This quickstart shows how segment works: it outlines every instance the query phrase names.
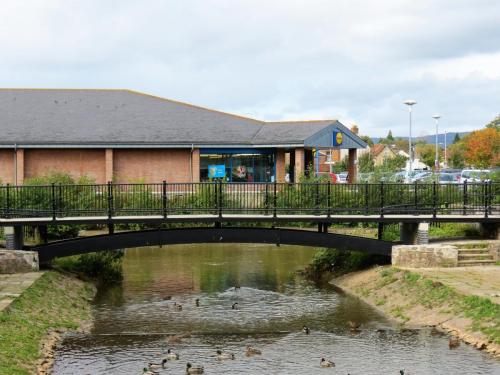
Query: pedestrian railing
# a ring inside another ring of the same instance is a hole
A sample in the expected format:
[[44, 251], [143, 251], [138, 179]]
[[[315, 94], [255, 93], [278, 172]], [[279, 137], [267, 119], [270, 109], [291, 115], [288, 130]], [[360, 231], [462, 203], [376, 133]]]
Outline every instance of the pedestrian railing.
[[282, 215], [378, 215], [382, 217], [386, 215], [482, 215], [486, 217], [500, 214], [500, 183], [493, 182], [454, 184], [422, 183], [403, 184], [399, 183], [381, 183], [337, 184], [318, 182], [290, 183], [229, 183], [215, 181], [213, 182], [190, 183], [116, 184], [112, 183], [85, 185], [46, 185], [0, 186], [0, 215], [4, 218], [15, 218], [50, 217], [54, 218], [93, 216], [161, 216], [166, 218], [171, 215], [226, 215], [233, 214], [277, 216]]

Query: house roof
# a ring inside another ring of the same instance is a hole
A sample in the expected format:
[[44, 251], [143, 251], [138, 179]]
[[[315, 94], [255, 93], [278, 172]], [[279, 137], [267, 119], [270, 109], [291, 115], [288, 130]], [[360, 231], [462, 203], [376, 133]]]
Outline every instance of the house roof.
[[266, 122], [128, 90], [74, 89], [0, 89], [0, 146], [9, 147], [16, 145], [23, 147], [115, 147], [178, 147], [211, 145], [230, 146], [299, 145], [325, 129], [336, 125], [344, 127], [335, 120], [285, 122]]
[[373, 145], [370, 149], [371, 154], [375, 157], [377, 156], [385, 150], [386, 148], [394, 154], [396, 154], [396, 153], [392, 148], [385, 144], [378, 143], [378, 144]]

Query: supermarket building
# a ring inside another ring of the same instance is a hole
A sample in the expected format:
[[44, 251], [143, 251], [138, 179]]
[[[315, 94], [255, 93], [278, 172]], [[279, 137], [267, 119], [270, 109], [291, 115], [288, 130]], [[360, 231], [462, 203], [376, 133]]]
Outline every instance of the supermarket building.
[[292, 182], [305, 173], [324, 172], [326, 154], [338, 158], [341, 149], [348, 150], [349, 179], [355, 182], [357, 150], [368, 146], [358, 135], [336, 120], [265, 122], [128, 90], [76, 89], [0, 89], [0, 183], [22, 185], [25, 180], [55, 172], [71, 174], [75, 179], [85, 175], [98, 183], [113, 181], [119, 183], [142, 182], [198, 182], [221, 178], [233, 182]]

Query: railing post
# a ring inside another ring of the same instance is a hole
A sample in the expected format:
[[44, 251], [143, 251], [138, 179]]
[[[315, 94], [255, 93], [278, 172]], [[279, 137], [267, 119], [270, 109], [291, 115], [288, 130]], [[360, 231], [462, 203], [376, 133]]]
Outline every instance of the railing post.
[[488, 214], [491, 214], [492, 210], [492, 209], [491, 205], [493, 200], [492, 187], [492, 182], [490, 179], [488, 186], [489, 184], [488, 201]]
[[273, 217], [276, 218], [277, 216], [277, 182], [275, 178], [273, 185]]
[[166, 180], [163, 180], [162, 185], [162, 202], [163, 218], [167, 218], [167, 187]]
[[484, 212], [485, 218], [488, 218], [488, 182], [484, 181], [483, 183], [483, 187], [484, 205]]
[[330, 203], [331, 195], [331, 182], [332, 181], [328, 180], [327, 191], [327, 217], [330, 218], [331, 216], [331, 201]]
[[419, 215], [418, 214], [418, 181], [415, 181], [414, 184], [414, 202], [415, 214]]
[[114, 211], [113, 206], [114, 202], [113, 201], [113, 186], [111, 181], [108, 181], [107, 187], [108, 193], [108, 219], [111, 219], [113, 215]]
[[365, 215], [368, 215], [369, 213], [369, 188], [368, 181], [366, 181], [365, 184]]
[[380, 217], [383, 218], [384, 216], [384, 183], [382, 180], [380, 183]]
[[265, 194], [264, 201], [265, 211], [265, 215], [269, 214], [268, 213], [269, 207], [269, 200], [268, 193], [269, 195], [268, 188], [268, 184], [269, 183], [265, 182]]
[[315, 198], [316, 214], [319, 214], [320, 210], [320, 190], [319, 186], [320, 186], [318, 181], [316, 181], [315, 184]]
[[437, 212], [437, 196], [436, 181], [433, 181], [433, 217], [436, 218]]
[[7, 183], [6, 188], [6, 203], [5, 218], [10, 218], [10, 185], [11, 184]]
[[466, 215], [467, 207], [467, 180], [465, 180], [463, 186], [463, 215]]
[[222, 198], [223, 200], [222, 189], [222, 180], [219, 180], [219, 184], [218, 199], [218, 214], [219, 218], [222, 218], [223, 203]]
[[56, 199], [55, 188], [55, 184], [53, 181], [51, 184], [51, 191], [52, 209], [52, 220], [55, 221], [56, 219]]

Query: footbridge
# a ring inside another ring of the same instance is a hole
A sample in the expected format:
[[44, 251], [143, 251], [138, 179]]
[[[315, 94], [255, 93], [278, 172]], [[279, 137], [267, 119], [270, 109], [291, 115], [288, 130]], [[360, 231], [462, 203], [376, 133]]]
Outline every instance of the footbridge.
[[[28, 226], [43, 228], [47, 226], [86, 224], [108, 226], [109, 235], [55, 242], [36, 247], [42, 259], [49, 259], [57, 255], [135, 246], [196, 242], [252, 242], [294, 244], [333, 247], [341, 247], [350, 243], [355, 248], [388, 254], [386, 244], [380, 240], [385, 223], [401, 223], [403, 241], [410, 244], [416, 240], [420, 223], [428, 226], [431, 222], [472, 222], [480, 224], [488, 236], [498, 236], [498, 225], [500, 221], [500, 183], [491, 182], [455, 184], [421, 183], [408, 184], [390, 183], [333, 184], [329, 182], [279, 183], [227, 183], [220, 181], [197, 183], [170, 183], [164, 182], [155, 184], [97, 184], [0, 186], [0, 227], [4, 227], [9, 249], [22, 249], [22, 228]], [[358, 239], [328, 233], [328, 226], [335, 223], [350, 223], [373, 222], [378, 223], [379, 240]], [[115, 226], [133, 223], [143, 224], [157, 230], [114, 234]], [[276, 229], [280, 226], [292, 226], [297, 223], [317, 224], [318, 232]], [[244, 228], [257, 225], [267, 226], [272, 228]], [[181, 225], [186, 229], [164, 229]]]

